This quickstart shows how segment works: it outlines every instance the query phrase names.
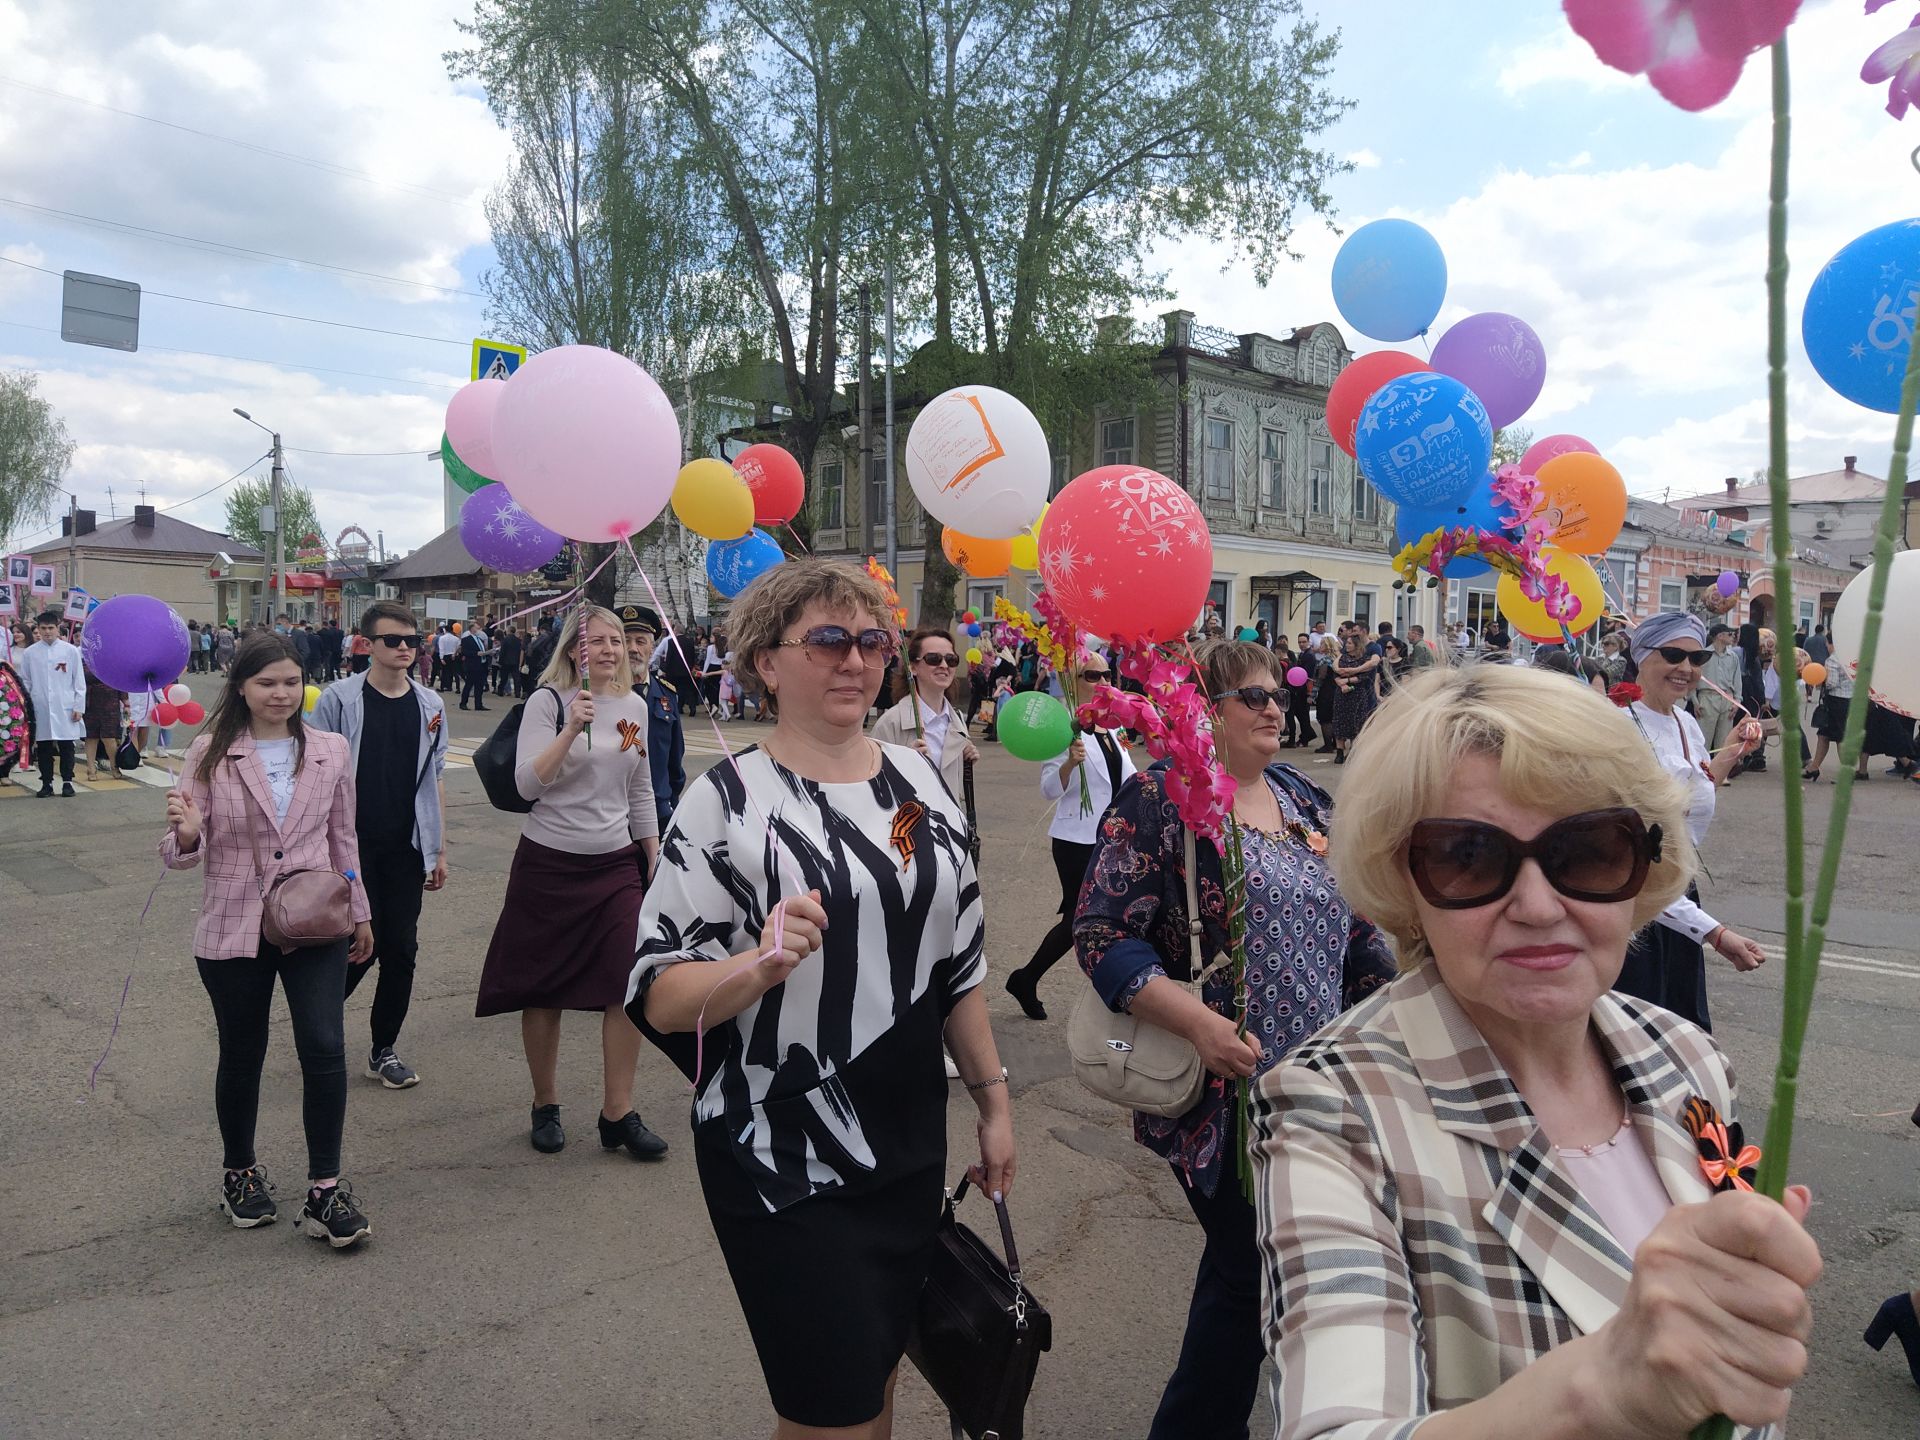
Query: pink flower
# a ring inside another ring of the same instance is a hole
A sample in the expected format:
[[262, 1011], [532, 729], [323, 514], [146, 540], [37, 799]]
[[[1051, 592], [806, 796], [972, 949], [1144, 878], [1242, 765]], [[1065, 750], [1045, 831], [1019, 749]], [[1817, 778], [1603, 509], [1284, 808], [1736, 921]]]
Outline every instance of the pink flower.
[[1604, 63], [1630, 74], [1646, 74], [1658, 93], [1681, 109], [1702, 111], [1724, 100], [1737, 83], [1746, 56], [1777, 41], [1796, 16], [1801, 0], [1563, 0], [1563, 9], [1576, 33], [1586, 40]]
[[[1916, 16], [1908, 28], [1873, 50], [1863, 66], [1860, 79], [1871, 84], [1890, 81], [1887, 109], [1895, 119], [1903, 118], [1908, 105], [1920, 106], [1920, 16]], [[1869, 14], [1878, 6], [1869, 3]]]

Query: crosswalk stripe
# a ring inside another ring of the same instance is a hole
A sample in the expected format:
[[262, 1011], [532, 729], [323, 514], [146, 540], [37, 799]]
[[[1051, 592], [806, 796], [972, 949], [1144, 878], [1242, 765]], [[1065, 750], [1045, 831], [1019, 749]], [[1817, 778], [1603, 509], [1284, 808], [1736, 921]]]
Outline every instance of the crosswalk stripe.
[[[1920, 980], [1920, 966], [1900, 961], [1841, 952], [1824, 951], [1821, 962], [1822, 968], [1831, 967], [1866, 973], [1878, 973]], [[1782, 947], [1762, 944], [1761, 949], [1770, 959], [1785, 960], [1785, 952]]]

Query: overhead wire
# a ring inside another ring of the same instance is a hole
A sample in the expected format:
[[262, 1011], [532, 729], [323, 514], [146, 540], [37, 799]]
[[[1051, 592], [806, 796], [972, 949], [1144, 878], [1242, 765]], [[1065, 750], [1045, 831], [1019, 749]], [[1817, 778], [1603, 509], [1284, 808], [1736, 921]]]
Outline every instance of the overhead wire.
[[231, 258], [302, 266], [380, 282], [434, 291], [450, 296], [485, 299], [484, 293], [432, 284], [301, 257], [285, 255], [200, 237], [189, 236], [145, 226], [93, 216], [0, 196], [0, 204], [114, 232], [128, 234]]

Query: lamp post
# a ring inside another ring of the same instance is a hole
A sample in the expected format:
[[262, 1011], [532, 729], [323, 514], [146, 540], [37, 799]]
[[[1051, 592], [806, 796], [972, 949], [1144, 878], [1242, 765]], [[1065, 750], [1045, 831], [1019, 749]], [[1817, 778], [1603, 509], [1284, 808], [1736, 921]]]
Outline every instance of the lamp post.
[[[284, 520], [282, 512], [282, 490], [284, 474], [282, 441], [279, 433], [271, 430], [257, 421], [245, 410], [234, 406], [233, 413], [269, 434], [272, 442], [271, 454], [272, 460], [270, 502], [274, 518], [274, 553], [273, 586], [275, 601], [283, 612], [286, 608], [284, 551]], [[268, 619], [269, 628], [273, 626], [273, 616], [270, 608]]]

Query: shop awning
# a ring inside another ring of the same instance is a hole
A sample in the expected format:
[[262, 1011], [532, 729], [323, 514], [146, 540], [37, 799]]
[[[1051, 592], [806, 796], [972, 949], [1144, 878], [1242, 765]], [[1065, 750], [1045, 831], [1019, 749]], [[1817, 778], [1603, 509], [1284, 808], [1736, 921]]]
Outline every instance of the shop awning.
[[312, 591], [323, 590], [327, 583], [324, 576], [316, 573], [298, 572], [288, 572], [285, 577], [288, 590]]
[[1252, 577], [1252, 584], [1277, 588], [1286, 587], [1297, 589], [1316, 589], [1324, 586], [1324, 580], [1304, 569], [1285, 572], [1273, 572]]

